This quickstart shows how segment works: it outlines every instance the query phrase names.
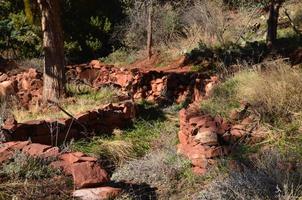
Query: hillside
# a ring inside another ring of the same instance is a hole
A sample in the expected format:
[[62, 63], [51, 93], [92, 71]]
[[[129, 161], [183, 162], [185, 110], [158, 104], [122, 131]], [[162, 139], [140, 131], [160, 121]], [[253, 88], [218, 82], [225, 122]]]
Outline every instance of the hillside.
[[239, 1], [229, 0], [208, 0], [144, 1], [136, 0], [101, 3], [97, 1], [54, 1], [48, 4], [46, 0], [13, 2], [5, 0], [0, 3], [0, 58], [0, 200], [22, 199], [141, 200], [147, 199], [158, 200], [226, 200], [233, 199], [252, 200], [257, 199], [297, 200], [302, 199], [302, 36], [302, 2], [298, 0]]

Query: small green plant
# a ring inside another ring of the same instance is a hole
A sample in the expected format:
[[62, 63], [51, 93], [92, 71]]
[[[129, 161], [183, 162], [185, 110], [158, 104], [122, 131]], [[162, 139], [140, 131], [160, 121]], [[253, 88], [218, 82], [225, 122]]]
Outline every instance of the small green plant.
[[2, 175], [15, 179], [39, 179], [48, 178], [59, 174], [60, 172], [49, 167], [48, 165], [50, 161], [43, 158], [29, 156], [25, 154], [21, 153], [16, 153], [13, 158], [13, 161], [8, 163], [3, 166], [2, 167]]

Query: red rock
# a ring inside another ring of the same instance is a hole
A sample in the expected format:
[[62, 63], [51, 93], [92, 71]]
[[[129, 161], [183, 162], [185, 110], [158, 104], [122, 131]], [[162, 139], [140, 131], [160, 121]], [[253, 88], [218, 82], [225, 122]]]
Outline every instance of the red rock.
[[204, 155], [207, 157], [205, 158], [211, 158], [220, 157], [224, 155], [225, 155], [223, 147], [219, 146], [221, 147], [213, 147], [207, 150], [206, 151]]
[[205, 158], [199, 158], [195, 159], [192, 159], [191, 161], [193, 166], [199, 167], [202, 168], [206, 168], [208, 165], [208, 160]]
[[100, 69], [102, 66], [101, 62], [97, 60], [92, 60], [89, 65], [93, 68]]
[[189, 124], [193, 126], [197, 126], [198, 128], [201, 127], [206, 124], [207, 118], [204, 116], [196, 116], [198, 117], [194, 117], [190, 118], [189, 123]]
[[122, 190], [119, 188], [115, 188], [107, 186], [108, 187], [104, 186], [104, 187], [93, 188], [76, 190], [76, 191], [73, 192], [73, 196], [78, 198], [82, 200], [107, 200], [115, 198]]
[[1, 82], [0, 85], [0, 98], [5, 98], [10, 95], [14, 95], [15, 93], [15, 91], [13, 81], [3, 81], [5, 82]]
[[193, 171], [194, 174], [199, 175], [201, 176], [206, 174], [207, 170], [204, 168], [197, 167], [193, 167], [192, 171]]
[[37, 76], [38, 74], [36, 69], [32, 68], [31, 67], [28, 71], [27, 76], [28, 74], [28, 77], [32, 79], [37, 78]]
[[22, 79], [21, 82], [21, 86], [22, 90], [29, 90], [30, 88], [30, 84], [28, 80], [24, 79]]
[[71, 169], [74, 182], [76, 188], [84, 188], [97, 186], [105, 182], [109, 181], [109, 178], [107, 172], [98, 165], [97, 163], [93, 162], [82, 162], [80, 163], [76, 163], [72, 164]]
[[57, 147], [53, 147], [45, 151], [42, 155], [42, 156], [47, 158], [51, 157], [55, 157], [59, 156], [59, 148]]
[[116, 84], [120, 85], [120, 86], [124, 87], [128, 86], [131, 82], [133, 77], [132, 76], [131, 74], [117, 74], [116, 77]]
[[83, 161], [95, 162], [98, 160], [96, 158], [87, 156], [82, 156], [84, 157], [80, 157], [80, 161], [84, 162]]
[[[20, 151], [26, 146], [30, 144], [30, 142], [28, 141], [22, 141], [18, 142], [12, 142], [13, 144], [14, 145], [10, 146], [10, 149], [15, 150], [13, 151], [19, 150]], [[8, 143], [10, 143], [9, 141]]]
[[64, 161], [60, 160], [56, 161], [51, 162], [49, 166], [53, 168], [54, 169], [64, 170], [62, 171], [67, 175], [72, 175], [71, 166], [71, 165]]
[[195, 141], [199, 141], [197, 142], [201, 144], [212, 145], [216, 145], [218, 144], [218, 140], [217, 135], [216, 133], [209, 129], [210, 130], [199, 130], [197, 134], [194, 138]]
[[186, 135], [183, 131], [179, 131], [178, 134], [179, 142], [183, 144], [187, 144], [188, 142], [188, 135]]
[[42, 156], [44, 152], [48, 151], [47, 150], [52, 148], [51, 146], [45, 145], [35, 143], [27, 145], [23, 148], [22, 152], [32, 156]]
[[8, 142], [1, 145], [0, 143], [0, 163], [4, 162], [8, 160], [14, 155], [15, 151], [22, 150], [25, 146], [29, 144], [29, 142], [27, 141], [23, 142]]
[[64, 161], [69, 164], [71, 164], [75, 163], [79, 161], [81, 156], [82, 156], [80, 152], [76, 153], [66, 153], [59, 156], [59, 160], [60, 159]]
[[3, 125], [2, 124], [2, 128], [10, 131], [14, 131], [17, 127], [17, 122], [13, 117], [9, 117], [11, 118], [6, 119]]
[[230, 133], [230, 134], [236, 138], [240, 138], [244, 136], [245, 135], [245, 131], [244, 130], [236, 129], [232, 129]]
[[233, 126], [232, 125], [232, 129], [245, 130], [246, 126], [246, 125], [241, 124], [237, 124]]

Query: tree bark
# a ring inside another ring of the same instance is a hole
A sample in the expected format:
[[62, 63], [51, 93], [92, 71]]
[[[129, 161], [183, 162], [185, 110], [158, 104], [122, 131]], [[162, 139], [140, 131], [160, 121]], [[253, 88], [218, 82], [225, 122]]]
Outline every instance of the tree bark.
[[267, 22], [267, 27], [268, 25], [267, 32], [267, 37], [266, 42], [267, 40], [267, 46], [270, 48], [274, 46], [277, 39], [278, 17], [279, 19], [279, 10], [282, 4], [282, 1], [280, 0], [270, 0], [269, 7], [269, 16]]
[[64, 51], [63, 34], [61, 25], [60, 12], [60, 0], [38, 0], [38, 4], [39, 4], [42, 15], [42, 20], [43, 41], [44, 57], [43, 94], [43, 100], [46, 104], [47, 100], [56, 101], [65, 94], [65, 84], [64, 55]]
[[148, 16], [148, 20], [147, 35], [147, 48], [148, 56], [148, 60], [150, 60], [152, 56], [152, 16], [153, 8], [152, 1], [149, 8]]

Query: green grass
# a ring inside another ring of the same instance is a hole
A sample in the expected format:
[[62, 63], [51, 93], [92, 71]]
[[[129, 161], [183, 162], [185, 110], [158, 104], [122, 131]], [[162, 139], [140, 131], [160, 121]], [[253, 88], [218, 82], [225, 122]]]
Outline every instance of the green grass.
[[81, 140], [71, 143], [71, 149], [73, 150], [80, 151], [100, 157], [106, 158], [111, 160], [117, 165], [127, 160], [140, 157], [144, 155], [149, 151], [152, 146], [152, 142], [158, 138], [162, 134], [166, 134], [176, 130], [175, 122], [163, 121], [153, 121], [149, 122], [141, 119], [134, 123], [133, 127], [123, 131], [120, 131], [120, 133], [109, 137], [95, 137], [89, 140]]
[[235, 78], [231, 78], [219, 85], [214, 89], [213, 94], [209, 99], [202, 101], [201, 106], [201, 108], [202, 112], [210, 114], [214, 116], [219, 115], [224, 116], [222, 117], [228, 118], [231, 111], [240, 107], [240, 104], [237, 98], [236, 94], [238, 82]]

